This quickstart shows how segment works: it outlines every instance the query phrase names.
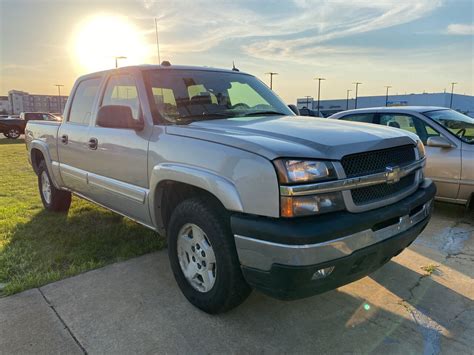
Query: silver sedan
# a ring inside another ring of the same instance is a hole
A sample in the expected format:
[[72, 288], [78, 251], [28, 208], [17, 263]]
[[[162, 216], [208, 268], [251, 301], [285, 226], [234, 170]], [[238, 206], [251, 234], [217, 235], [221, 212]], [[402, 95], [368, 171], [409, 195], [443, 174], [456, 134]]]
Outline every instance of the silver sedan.
[[330, 116], [329, 118], [365, 123], [378, 124], [401, 129], [417, 134], [425, 145], [427, 158], [426, 175], [436, 183], [438, 191], [436, 198], [443, 201], [469, 205], [474, 199], [474, 119], [451, 109], [439, 107], [415, 107], [404, 106], [400, 107], [381, 107], [343, 111]]

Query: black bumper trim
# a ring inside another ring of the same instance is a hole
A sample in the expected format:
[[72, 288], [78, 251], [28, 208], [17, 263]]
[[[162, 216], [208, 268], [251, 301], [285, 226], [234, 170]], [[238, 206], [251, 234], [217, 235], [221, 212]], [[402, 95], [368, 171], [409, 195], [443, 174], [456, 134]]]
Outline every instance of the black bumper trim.
[[391, 219], [406, 215], [421, 205], [433, 199], [436, 193], [436, 186], [430, 181], [411, 195], [400, 201], [391, 205], [361, 213], [352, 213], [345, 211], [331, 213], [315, 216], [288, 219], [282, 218], [272, 218], [239, 214], [231, 215], [231, 226], [233, 234], [276, 243], [294, 245], [315, 244], [334, 240], [365, 230], [370, 229], [379, 224]]
[[[308, 297], [328, 291], [360, 279], [379, 268], [410, 245], [423, 230], [429, 221], [430, 217], [427, 218], [412, 228], [398, 235], [355, 252], [348, 256], [316, 265], [297, 267], [277, 264], [273, 265], [270, 271], [265, 271], [244, 267], [242, 268], [245, 279], [251, 286], [272, 297], [284, 300], [290, 300]], [[327, 278], [312, 280], [312, 276], [317, 270], [331, 266], [335, 267], [333, 272]]]

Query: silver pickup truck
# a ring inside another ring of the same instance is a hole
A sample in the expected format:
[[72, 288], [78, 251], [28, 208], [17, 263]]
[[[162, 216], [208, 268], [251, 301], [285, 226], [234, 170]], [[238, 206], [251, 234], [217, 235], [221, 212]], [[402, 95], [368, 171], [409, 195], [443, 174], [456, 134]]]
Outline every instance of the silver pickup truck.
[[424, 147], [415, 135], [394, 128], [297, 116], [263, 83], [253, 76], [233, 70], [175, 66], [164, 63], [159, 66], [136, 66], [89, 74], [78, 79], [67, 102], [63, 121], [29, 122], [26, 128], [26, 141], [29, 159], [37, 176], [42, 202], [47, 210], [65, 212], [70, 206], [72, 193], [132, 219], [167, 237], [170, 262], [176, 280], [183, 293], [192, 304], [209, 313], [223, 312], [240, 304], [254, 288], [274, 297], [287, 300], [310, 296], [333, 289], [358, 279], [377, 269], [413, 242], [430, 220], [435, 185], [422, 174], [425, 161]]

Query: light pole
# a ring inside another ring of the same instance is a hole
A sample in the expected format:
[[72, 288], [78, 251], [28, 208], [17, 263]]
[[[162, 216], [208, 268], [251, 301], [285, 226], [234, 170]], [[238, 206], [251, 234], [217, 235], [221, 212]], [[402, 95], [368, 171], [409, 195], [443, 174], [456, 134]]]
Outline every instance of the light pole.
[[61, 94], [60, 88], [64, 86], [65, 85], [59, 84], [54, 84], [58, 89], [58, 97], [59, 103], [58, 101], [59, 110], [60, 115], [62, 112]]
[[454, 86], [459, 83], [455, 82], [452, 82], [451, 85], [452, 86], [451, 93], [450, 104], [450, 108], [452, 108], [453, 98], [454, 90]]
[[385, 105], [387, 108], [388, 104], [388, 98], [389, 88], [393, 87], [391, 86], [385, 86], [386, 90], [386, 96]]
[[115, 68], [118, 68], [118, 59], [127, 59], [127, 57], [125, 56], [114, 56], [115, 60]]
[[316, 77], [315, 79], [314, 77], [314, 80], [318, 80], [318, 93], [317, 110], [319, 114], [320, 111], [320, 91], [321, 81], [326, 80], [325, 78]]
[[305, 96], [306, 100], [306, 108], [310, 109], [309, 108], [309, 100], [311, 97], [312, 96], [307, 96], [309, 95]]
[[358, 86], [363, 83], [359, 82], [355, 82], [353, 83], [355, 86], [355, 109], [357, 109], [358, 97]]
[[348, 89], [346, 94], [346, 110], [348, 110], [349, 104], [349, 93], [353, 90]]
[[270, 89], [272, 89], [273, 77], [274, 75], [278, 75], [278, 73], [276, 72], [268, 72], [264, 74], [269, 75], [270, 75]]

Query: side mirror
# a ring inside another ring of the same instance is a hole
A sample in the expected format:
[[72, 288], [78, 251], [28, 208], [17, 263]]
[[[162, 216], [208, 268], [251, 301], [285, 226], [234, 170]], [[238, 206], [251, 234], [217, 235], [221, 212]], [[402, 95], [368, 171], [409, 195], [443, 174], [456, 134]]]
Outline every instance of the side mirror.
[[101, 107], [98, 112], [97, 119], [97, 125], [101, 127], [114, 128], [129, 129], [133, 129], [137, 131], [143, 130], [144, 126], [143, 121], [134, 119], [131, 108], [129, 106], [117, 105], [107, 105]]
[[287, 106], [297, 115], [301, 115], [300, 114], [299, 110], [296, 105], [291, 104]]
[[432, 136], [434, 137], [429, 137], [426, 145], [430, 147], [448, 148], [452, 148], [453, 146], [447, 139], [441, 136]]

